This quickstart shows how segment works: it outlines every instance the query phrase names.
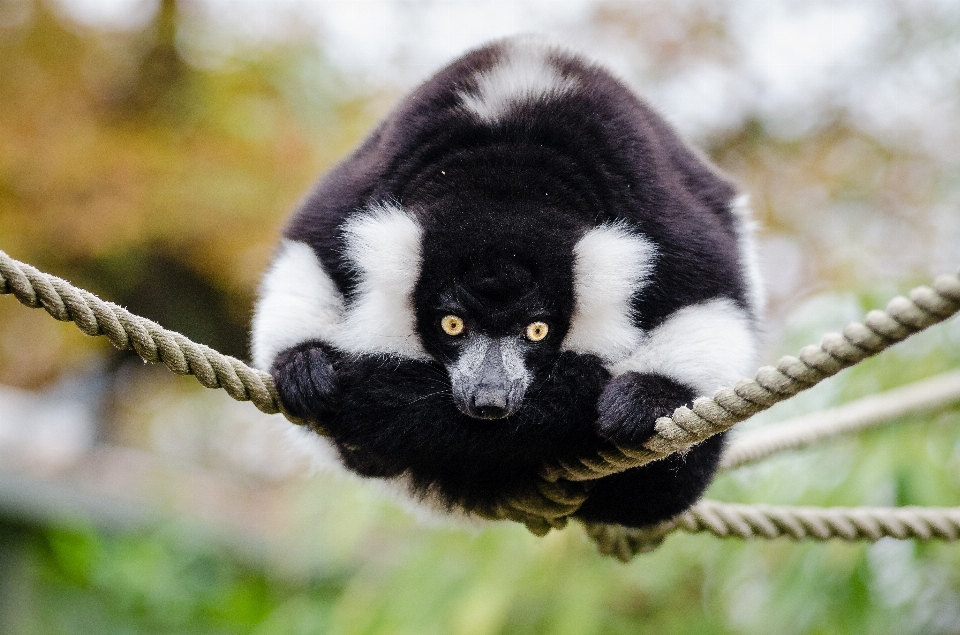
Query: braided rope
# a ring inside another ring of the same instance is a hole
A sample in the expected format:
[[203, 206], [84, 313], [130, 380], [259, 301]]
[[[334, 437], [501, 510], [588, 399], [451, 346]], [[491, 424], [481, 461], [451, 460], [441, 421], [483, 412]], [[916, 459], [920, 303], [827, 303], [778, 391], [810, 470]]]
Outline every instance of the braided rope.
[[602, 524], [585, 524], [586, 533], [596, 542], [601, 552], [627, 562], [638, 553], [652, 551], [671, 533], [678, 530], [690, 533], [709, 533], [721, 538], [770, 539], [785, 537], [795, 540], [810, 539], [821, 541], [832, 539], [875, 542], [883, 538], [954, 541], [960, 539], [960, 507], [828, 508], [733, 504], [703, 500], [674, 519], [649, 528], [634, 529]]
[[960, 274], [938, 276], [933, 287], [916, 287], [905, 297], [897, 297], [890, 301], [885, 311], [871, 310], [863, 323], [850, 323], [841, 334], [827, 333], [818, 346], [813, 345], [802, 348], [798, 357], [784, 356], [775, 367], [765, 366], [759, 369], [754, 379], [742, 379], [732, 388], [720, 388], [712, 398], [700, 397], [694, 401], [692, 409], [684, 406], [675, 410], [672, 416], [657, 419], [655, 434], [637, 449], [614, 447], [597, 456], [549, 465], [540, 472], [543, 479], [553, 482], [563, 479], [573, 481], [595, 480], [661, 459], [675, 452], [682, 451], [814, 385], [918, 332], [947, 319], [960, 311]]
[[134, 315], [122, 307], [100, 299], [90, 292], [74, 287], [67, 282], [14, 259], [0, 250], [0, 294], [11, 294], [27, 307], [44, 309], [57, 320], [74, 322], [83, 333], [92, 336], [106, 336], [115, 347], [122, 350], [132, 349], [146, 361], [163, 364], [177, 375], [193, 375], [206, 388], [223, 388], [233, 399], [253, 402], [259, 410], [269, 414], [281, 412], [280, 402], [271, 378], [267, 374], [249, 367], [238, 359], [224, 355], [204, 345], [196, 343], [176, 332], [165, 329], [151, 320]]
[[[260, 410], [268, 414], [282, 413], [293, 423], [302, 423], [283, 411], [272, 377], [264, 372], [254, 369], [237, 359], [192, 341], [181, 334], [164, 328], [150, 320], [133, 314], [118, 305], [104, 301], [88, 291], [75, 287], [66, 281], [14, 259], [0, 249], [0, 294], [11, 294], [24, 305], [33, 308], [42, 308], [58, 321], [73, 321], [83, 333], [92, 336], [106, 336], [115, 347], [122, 350], [133, 350], [146, 361], [163, 364], [177, 375], [194, 375], [202, 385], [208, 388], [221, 388], [237, 401], [251, 401]], [[507, 519], [522, 523], [535, 535], [544, 535], [551, 529], [564, 527], [570, 514], [576, 511], [586, 498], [585, 488], [577, 485], [542, 483], [525, 495], [479, 514], [494, 519]], [[312, 426], [319, 434], [324, 432]]]
[[955, 404], [960, 404], [960, 369], [859, 400], [836, 408], [800, 417], [754, 431], [734, 441], [725, 451], [720, 465], [720, 469], [732, 469], [761, 460], [778, 452], [805, 447], [826, 439], [863, 430], [867, 428], [883, 424], [910, 413], [921, 411], [933, 411]]
[[[784, 357], [776, 368], [761, 367], [754, 380], [741, 380], [734, 389], [720, 389], [712, 399], [698, 398], [691, 409], [679, 407], [671, 417], [657, 420], [657, 433], [639, 449], [612, 448], [591, 459], [545, 467], [542, 480], [532, 490], [481, 515], [520, 521], [538, 536], [563, 526], [586, 498], [591, 480], [648, 463], [687, 448], [783, 400], [925, 328], [949, 318], [960, 309], [960, 275], [939, 277], [933, 288], [920, 287], [910, 292], [910, 299], [894, 298], [885, 311], [871, 311], [864, 324], [852, 323], [840, 334], [827, 334], [819, 347], [805, 347], [798, 358]], [[45, 309], [55, 320], [75, 322], [80, 330], [90, 336], [105, 335], [118, 349], [132, 349], [146, 361], [163, 364], [178, 375], [192, 374], [207, 388], [223, 388], [234, 400], [251, 401], [268, 415], [283, 411], [270, 376], [181, 335], [15, 259], [0, 250], [0, 294], [12, 294], [25, 306]], [[882, 537], [955, 540], [960, 538], [960, 508], [828, 509], [726, 504], [703, 500], [681, 516], [651, 528], [633, 529], [613, 525], [585, 524], [586, 530], [601, 551], [626, 561], [635, 554], [655, 548], [672, 531], [709, 532], [719, 537], [779, 537], [858, 540], [877, 540]]]

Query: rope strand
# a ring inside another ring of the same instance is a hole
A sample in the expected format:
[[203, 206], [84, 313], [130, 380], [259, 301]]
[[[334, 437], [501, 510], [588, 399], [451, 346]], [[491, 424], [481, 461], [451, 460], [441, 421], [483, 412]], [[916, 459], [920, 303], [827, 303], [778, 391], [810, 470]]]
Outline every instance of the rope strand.
[[29, 308], [42, 308], [58, 321], [73, 321], [83, 333], [92, 336], [106, 336], [115, 347], [122, 350], [132, 349], [145, 361], [163, 364], [177, 375], [194, 375], [203, 386], [210, 388], [223, 388], [235, 401], [252, 401], [258, 409], [269, 414], [281, 413], [281, 406], [272, 379], [266, 373], [252, 368], [236, 358], [224, 355], [204, 345], [196, 343], [176, 332], [165, 329], [151, 320], [137, 316], [117, 305], [104, 301], [87, 291], [74, 287], [65, 281], [12, 258], [0, 250], [0, 294], [11, 294]]
[[904, 415], [920, 411], [933, 411], [955, 404], [960, 404], [960, 371], [954, 371], [865, 398], [833, 409], [804, 416], [754, 431], [732, 442], [725, 451], [719, 469], [732, 469], [761, 460], [778, 452], [806, 447], [825, 439], [855, 432], [886, 423]]
[[[563, 526], [587, 498], [589, 481], [649, 463], [688, 448], [870, 356], [960, 311], [960, 274], [938, 278], [932, 288], [920, 287], [890, 302], [885, 311], [870, 311], [863, 323], [852, 323], [840, 334], [826, 334], [819, 346], [806, 346], [797, 357], [783, 357], [776, 367], [761, 367], [754, 378], [741, 380], [732, 388], [720, 388], [712, 398], [702, 397], [657, 421], [655, 434], [638, 449], [611, 447], [594, 456], [546, 466], [541, 473], [543, 480], [524, 494], [484, 512], [485, 517], [516, 520], [538, 535]], [[283, 411], [271, 376], [176, 333], [10, 257], [0, 250], [0, 294], [12, 294], [25, 306], [43, 309], [58, 321], [73, 321], [82, 332], [91, 336], [106, 336], [117, 349], [132, 349], [146, 361], [165, 364], [175, 374], [192, 375], [207, 388], [223, 388], [233, 399], [251, 402], [268, 415]], [[703, 500], [676, 518], [651, 528], [635, 529], [612, 525], [588, 524], [584, 527], [601, 552], [628, 561], [634, 554], [652, 550], [672, 531], [708, 532], [720, 537], [765, 538], [877, 540], [881, 537], [957, 540], [960, 536], [960, 508], [828, 509], [726, 504]], [[772, 444], [735, 454], [724, 463], [727, 468], [785, 449], [805, 445], [821, 438], [871, 425], [851, 419], [835, 423], [831, 429], [789, 429]]]
[[882, 538], [955, 541], [960, 539], [960, 507], [830, 508], [734, 504], [702, 500], [675, 519], [647, 528], [636, 529], [604, 524], [585, 524], [586, 533], [598, 544], [600, 552], [628, 562], [635, 554], [653, 551], [671, 532], [708, 533], [720, 538], [763, 539], [789, 538], [793, 540], [811, 539], [822, 541], [833, 539], [876, 542]]
[[720, 388], [712, 398], [700, 397], [693, 402], [692, 408], [682, 407], [675, 410], [672, 416], [657, 419], [655, 434], [637, 449], [616, 447], [597, 457], [588, 457], [572, 462], [559, 462], [545, 467], [540, 474], [548, 481], [568, 480], [575, 481], [595, 480], [661, 459], [675, 452], [684, 450], [784, 400], [926, 328], [950, 318], [960, 310], [960, 274], [938, 276], [933, 287], [919, 287], [912, 290], [908, 297], [897, 297], [890, 301], [885, 311], [870, 311], [863, 323], [851, 323], [840, 333], [825, 334], [819, 346], [806, 346], [797, 357], [784, 356], [775, 367], [761, 366], [754, 379], [742, 379], [732, 388]]

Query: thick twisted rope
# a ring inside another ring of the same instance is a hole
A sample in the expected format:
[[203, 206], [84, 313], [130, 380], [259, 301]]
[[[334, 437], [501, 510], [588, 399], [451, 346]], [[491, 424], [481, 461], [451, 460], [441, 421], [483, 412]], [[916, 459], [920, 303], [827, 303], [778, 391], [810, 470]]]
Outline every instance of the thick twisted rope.
[[[949, 318], [960, 309], [960, 276], [941, 276], [932, 288], [920, 287], [910, 292], [910, 299], [894, 298], [885, 311], [870, 312], [865, 324], [851, 323], [842, 334], [825, 335], [820, 347], [805, 347], [798, 358], [784, 357], [776, 368], [762, 367], [754, 380], [741, 380], [734, 389], [719, 389], [712, 399], [698, 398], [692, 408], [678, 408], [671, 417], [657, 420], [657, 433], [638, 450], [618, 448], [604, 452], [600, 457], [545, 468], [542, 481], [525, 494], [481, 514], [493, 518], [509, 518], [523, 523], [537, 535], [563, 526], [586, 498], [589, 481], [650, 462], [687, 448], [783, 400], [925, 328]], [[58, 321], [74, 321], [83, 333], [93, 336], [105, 335], [117, 349], [132, 349], [146, 361], [165, 364], [174, 374], [193, 375], [207, 388], [222, 388], [234, 399], [253, 402], [261, 411], [271, 414], [283, 411], [270, 376], [126, 310], [12, 258], [0, 250], [0, 294], [12, 294], [25, 306], [44, 309]], [[672, 530], [707, 531], [717, 536], [814, 538], [824, 540], [831, 538], [878, 540], [882, 536], [954, 539], [960, 538], [960, 509], [943, 508], [859, 509], [829, 509], [736, 505], [703, 501], [675, 519], [641, 530], [592, 523], [585, 527], [601, 551], [628, 560], [633, 554], [655, 548]]]
[[798, 357], [784, 356], [775, 367], [765, 366], [760, 368], [754, 379], [742, 379], [732, 388], [720, 388], [712, 398], [702, 397], [695, 400], [692, 408], [682, 407], [675, 410], [672, 416], [657, 419], [655, 434], [637, 449], [617, 447], [602, 452], [600, 456], [583, 458], [570, 462], [559, 462], [544, 468], [541, 475], [548, 481], [585, 481], [597, 479], [637, 467], [687, 449], [747, 418], [795, 395], [926, 328], [950, 318], [960, 310], [960, 274], [938, 276], [933, 287], [920, 286], [912, 290], [908, 297], [898, 297], [891, 300], [884, 311], [872, 310], [863, 323], [850, 323], [841, 334], [830, 333], [824, 336], [819, 346], [810, 345], [802, 349]]
[[[670, 533], [680, 530], [692, 533], [709, 532], [719, 537], [774, 538], [783, 535], [796, 539], [807, 538], [821, 540], [837, 537], [847, 540], [876, 540], [882, 537], [955, 540], [960, 537], [955, 530], [960, 516], [960, 508], [802, 508], [783, 506], [728, 504], [711, 501], [702, 501], [688, 511], [671, 520], [652, 527], [637, 529], [601, 524], [586, 524], [587, 533], [597, 544], [600, 552], [627, 561], [635, 555], [655, 550]], [[802, 448], [835, 436], [857, 432], [886, 423], [908, 414], [923, 411], [934, 411], [960, 403], [960, 371], [953, 371], [828, 410], [756, 430], [733, 442], [724, 453], [720, 469], [732, 469], [755, 462], [782, 451]]]
[[733, 504], [703, 500], [676, 518], [649, 528], [633, 529], [601, 524], [585, 524], [587, 534], [596, 542], [601, 552], [627, 562], [636, 554], [653, 550], [671, 533], [678, 530], [693, 533], [709, 533], [722, 538], [756, 538], [771, 539], [786, 537], [794, 540], [809, 539], [824, 541], [831, 539], [874, 542], [886, 537], [901, 539], [940, 540], [954, 541], [960, 539], [960, 508], [914, 507], [884, 508], [828, 508]]
[[117, 305], [104, 301], [87, 291], [75, 287], [65, 281], [12, 258], [0, 250], [0, 294], [11, 294], [27, 307], [44, 309], [57, 320], [74, 322], [83, 333], [92, 336], [106, 336], [113, 345], [122, 350], [132, 349], [146, 361], [163, 364], [177, 375], [193, 375], [204, 387], [224, 389], [233, 399], [253, 402], [259, 410], [269, 414], [281, 412], [281, 407], [273, 382], [267, 374], [249, 367], [238, 359], [224, 355], [204, 345], [196, 343], [176, 332], [165, 329], [151, 320], [137, 316]]
[[734, 440], [725, 451], [720, 465], [721, 469], [732, 469], [755, 462], [782, 451], [802, 448], [835, 436], [852, 433], [889, 422], [905, 415], [920, 411], [932, 411], [960, 403], [960, 369], [859, 400], [836, 408], [800, 417], [753, 431], [742, 438]]

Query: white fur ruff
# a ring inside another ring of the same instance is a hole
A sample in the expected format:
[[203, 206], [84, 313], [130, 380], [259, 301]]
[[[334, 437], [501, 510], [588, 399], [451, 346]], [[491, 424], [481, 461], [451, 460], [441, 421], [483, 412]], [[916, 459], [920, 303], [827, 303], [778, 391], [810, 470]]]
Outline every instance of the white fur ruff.
[[414, 329], [415, 321], [411, 298], [414, 286], [419, 275], [421, 229], [399, 206], [382, 204], [373, 207], [348, 222], [345, 227], [346, 246], [345, 255], [358, 275], [357, 293], [350, 303], [346, 303], [333, 281], [323, 268], [312, 248], [303, 243], [287, 240], [283, 242], [262, 284], [253, 324], [252, 344], [254, 365], [267, 371], [278, 353], [309, 340], [319, 340], [348, 352], [374, 354], [379, 353], [414, 359], [428, 358]]
[[660, 374], [692, 388], [700, 395], [710, 396], [720, 387], [733, 385], [737, 380], [750, 374], [756, 369], [757, 346], [751, 316], [728, 298], [717, 298], [702, 303], [685, 307], [672, 314], [663, 324], [647, 333], [639, 347], [627, 358], [610, 366], [611, 373], [615, 376], [631, 371]]
[[263, 280], [252, 326], [252, 349], [254, 366], [267, 372], [277, 355], [284, 350], [309, 340], [333, 341], [336, 337], [343, 314], [343, 299], [332, 280], [322, 268], [313, 249], [304, 243], [286, 240], [281, 243], [276, 256]]
[[634, 296], [643, 289], [653, 268], [657, 253], [655, 245], [644, 236], [632, 233], [620, 224], [605, 224], [588, 231], [575, 246], [574, 282], [575, 308], [562, 348], [575, 352], [597, 355], [609, 363], [614, 363], [623, 359], [635, 350], [644, 337], [643, 331], [634, 325], [632, 303]]
[[420, 271], [421, 251], [421, 227], [397, 205], [381, 204], [347, 222], [344, 230], [347, 242], [345, 254], [354, 267], [359, 277], [356, 296], [347, 308], [335, 345], [346, 352], [391, 354], [414, 359], [428, 359], [416, 332], [412, 295]]

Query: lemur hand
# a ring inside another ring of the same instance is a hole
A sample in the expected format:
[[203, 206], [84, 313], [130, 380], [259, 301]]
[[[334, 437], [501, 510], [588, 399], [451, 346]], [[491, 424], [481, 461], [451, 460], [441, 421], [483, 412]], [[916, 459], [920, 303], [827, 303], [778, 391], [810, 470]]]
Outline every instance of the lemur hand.
[[598, 409], [597, 431], [600, 436], [616, 444], [626, 447], [638, 447], [654, 433], [656, 418], [670, 415], [677, 407], [690, 403], [695, 396], [693, 390], [661, 375], [627, 372], [612, 379], [606, 386], [599, 400]]
[[336, 411], [338, 398], [336, 377], [333, 364], [335, 355], [329, 348], [318, 342], [313, 341], [304, 343], [284, 351], [277, 356], [271, 369], [270, 373], [274, 380], [281, 401], [288, 412], [295, 417], [322, 425], [329, 421]]

